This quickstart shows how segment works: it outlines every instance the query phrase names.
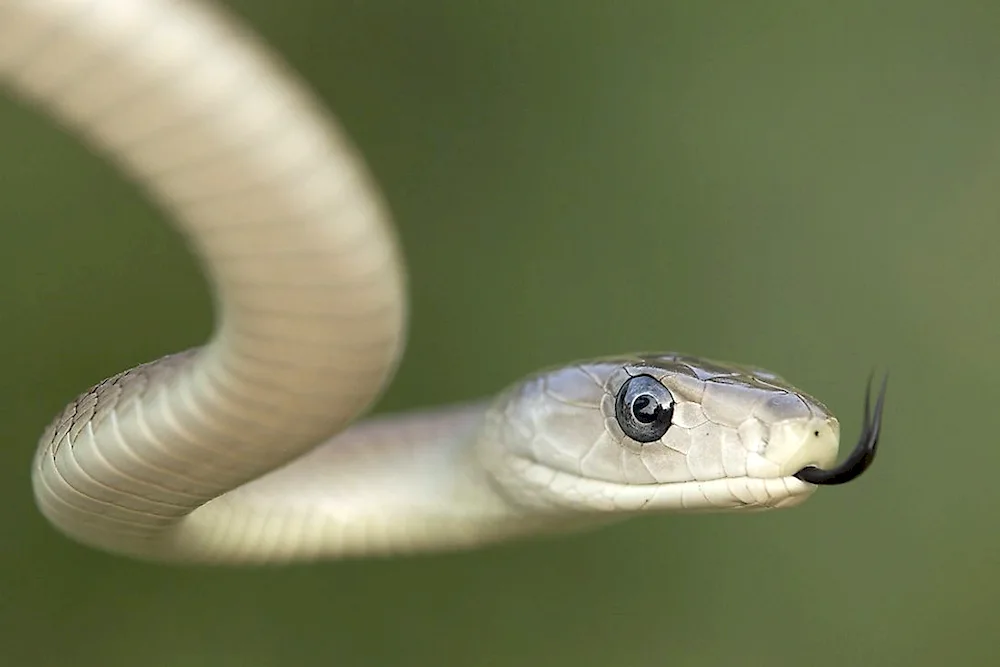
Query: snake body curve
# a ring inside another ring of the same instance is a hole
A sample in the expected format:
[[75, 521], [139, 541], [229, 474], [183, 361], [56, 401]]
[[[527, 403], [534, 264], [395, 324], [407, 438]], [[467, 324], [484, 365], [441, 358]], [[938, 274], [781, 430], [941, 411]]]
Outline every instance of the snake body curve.
[[337, 123], [266, 47], [227, 13], [196, 0], [3, 0], [0, 4], [0, 79], [14, 95], [41, 110], [115, 164], [153, 199], [176, 225], [203, 266], [217, 303], [218, 324], [208, 344], [140, 366], [103, 381], [73, 401], [43, 434], [32, 465], [33, 487], [41, 513], [62, 533], [93, 547], [142, 559], [179, 562], [274, 562], [460, 548], [526, 535], [594, 525], [643, 511], [785, 507], [800, 503], [821, 484], [845, 481], [866, 468], [874, 454], [881, 406], [851, 460], [833, 470], [839, 441], [839, 423], [822, 404], [767, 371], [669, 354], [646, 354], [588, 361], [539, 373], [484, 401], [353, 422], [372, 404], [392, 375], [405, 346], [406, 304], [404, 264], [385, 205], [363, 162]]

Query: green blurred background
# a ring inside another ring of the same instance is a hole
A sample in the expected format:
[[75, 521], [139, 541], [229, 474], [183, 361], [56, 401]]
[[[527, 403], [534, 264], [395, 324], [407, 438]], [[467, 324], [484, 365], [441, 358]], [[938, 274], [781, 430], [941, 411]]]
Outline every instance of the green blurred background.
[[339, 115], [370, 161], [396, 213], [412, 276], [413, 328], [405, 363], [379, 411], [485, 395], [542, 365], [638, 349], [669, 349], [769, 366], [827, 402], [841, 418], [850, 445], [858, 430], [864, 379], [874, 366], [892, 370], [882, 454], [872, 472], [848, 487], [822, 490], [801, 509], [752, 515], [649, 517], [588, 534], [498, 547], [476, 553], [260, 570], [171, 569], [127, 561], [78, 547], [51, 530], [34, 509], [27, 469], [42, 426], [77, 392], [113, 372], [204, 340], [212, 319], [199, 271], [157, 213], [108, 167], [26, 108], [0, 99], [0, 281], [3, 437], [0, 465], [0, 665], [147, 667], [376, 665], [437, 666], [889, 665], [996, 664], [1000, 586], [997, 416], [1000, 162], [1000, 4], [984, 2], [540, 2], [233, 0], [229, 4], [281, 50]]

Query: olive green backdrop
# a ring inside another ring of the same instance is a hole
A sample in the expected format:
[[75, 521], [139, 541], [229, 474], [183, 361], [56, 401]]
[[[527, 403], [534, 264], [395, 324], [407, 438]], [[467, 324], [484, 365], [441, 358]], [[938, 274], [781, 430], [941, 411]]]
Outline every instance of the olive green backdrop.
[[848, 446], [857, 434], [864, 380], [873, 366], [892, 370], [882, 454], [873, 470], [852, 486], [823, 489], [801, 509], [751, 515], [653, 516], [584, 535], [505, 546], [468, 554], [258, 570], [173, 569], [135, 563], [78, 547], [51, 530], [34, 509], [27, 474], [37, 435], [69, 398], [114, 371], [202, 341], [211, 328], [210, 303], [198, 270], [157, 212], [105, 165], [26, 107], [0, 99], [0, 411], [0, 665], [74, 667], [448, 666], [881, 665], [996, 665], [1000, 593], [998, 447], [1000, 284], [1000, 4], [984, 2], [545, 2], [233, 0], [230, 4], [281, 50], [337, 112], [367, 156], [396, 213], [411, 272], [412, 332], [405, 362], [379, 410], [413, 407], [487, 394], [541, 365], [638, 349], [671, 349], [772, 367], [827, 402], [841, 418]]

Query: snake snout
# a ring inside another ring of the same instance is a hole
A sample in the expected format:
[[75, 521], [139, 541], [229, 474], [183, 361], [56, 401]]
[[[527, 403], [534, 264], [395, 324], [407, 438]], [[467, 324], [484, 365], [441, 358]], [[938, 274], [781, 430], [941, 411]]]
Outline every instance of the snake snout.
[[875, 457], [879, 440], [887, 383], [887, 375], [883, 380], [873, 410], [871, 406], [871, 377], [869, 381], [865, 395], [862, 432], [855, 447], [844, 461], [835, 467], [809, 465], [796, 472], [794, 476], [802, 481], [817, 485], [838, 485], [854, 480], [869, 468]]
[[764, 452], [765, 458], [778, 465], [780, 476], [791, 476], [808, 466], [827, 468], [835, 463], [839, 447], [840, 429], [838, 420], [830, 415], [805, 419], [797, 419], [780, 422], [772, 426], [770, 440]]

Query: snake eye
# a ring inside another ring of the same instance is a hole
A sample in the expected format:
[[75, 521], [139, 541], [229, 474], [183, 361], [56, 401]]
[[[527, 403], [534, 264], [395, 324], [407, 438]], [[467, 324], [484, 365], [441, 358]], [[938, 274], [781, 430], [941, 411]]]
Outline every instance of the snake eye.
[[628, 379], [619, 390], [616, 401], [616, 419], [625, 434], [630, 438], [641, 443], [649, 443], [660, 439], [671, 426], [674, 409], [674, 399], [668, 389], [653, 377], [648, 375], [640, 375]]

